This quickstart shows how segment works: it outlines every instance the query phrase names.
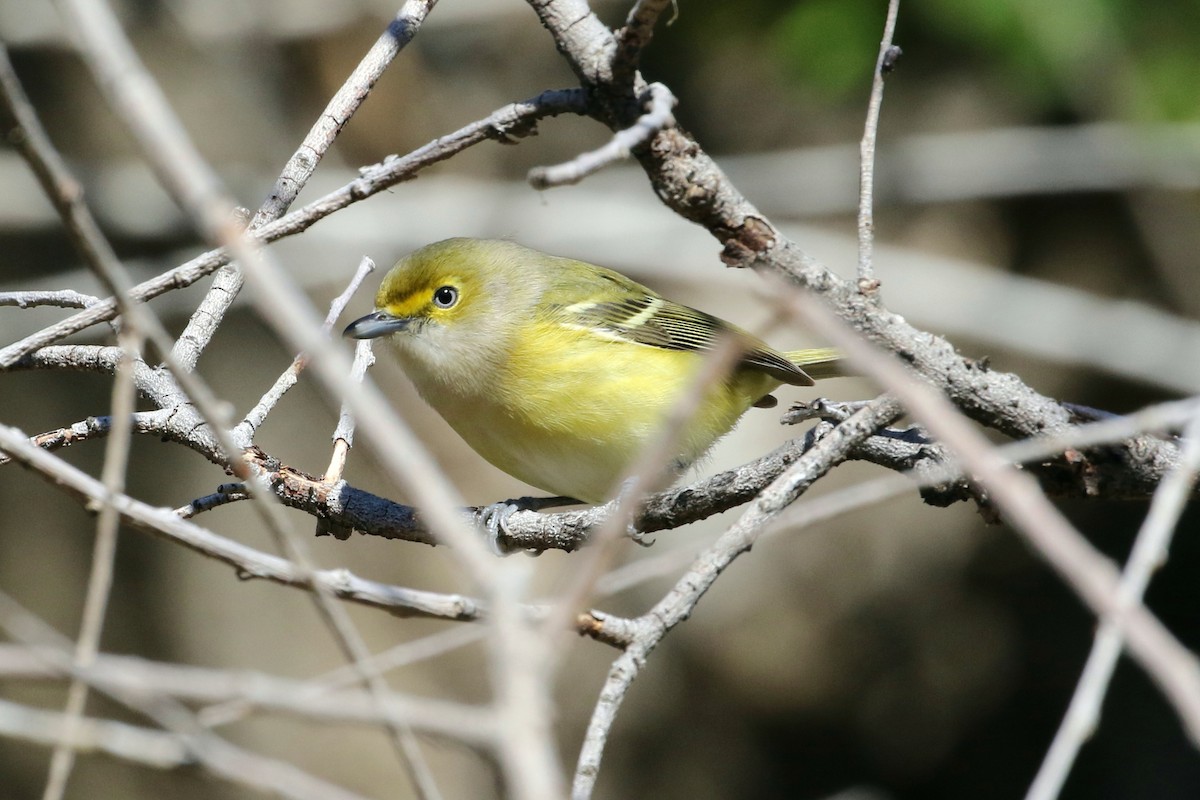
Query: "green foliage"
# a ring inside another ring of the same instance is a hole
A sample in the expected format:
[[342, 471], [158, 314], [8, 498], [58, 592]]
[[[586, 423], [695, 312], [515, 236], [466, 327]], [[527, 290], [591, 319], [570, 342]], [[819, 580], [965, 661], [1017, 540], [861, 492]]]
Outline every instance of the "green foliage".
[[[908, 69], [919, 68], [925, 78], [936, 80], [938, 70], [966, 70], [1010, 93], [1046, 117], [1131, 118], [1146, 121], [1200, 119], [1200, 3], [1195, 0], [1156, 0], [1152, 8], [1138, 0], [953, 0], [926, 0], [901, 5], [897, 41], [905, 50]], [[806, 0], [788, 3], [753, 2], [754, 14], [740, 13], [736, 23], [721, 14], [706, 18], [702, 24], [721, 35], [746, 39], [748, 47], [761, 46], [789, 81], [822, 94], [832, 101], [851, 99], [863, 91], [875, 61], [886, 10], [885, 0]]]
[[960, 50], [987, 57], [979, 66], [997, 75], [1008, 87], [1053, 113], [1055, 105], [1068, 108], [1073, 116], [1135, 118], [1147, 121], [1200, 119], [1200, 5], [1193, 0], [1158, 0], [1151, 10], [1140, 0], [1057, 0], [1052, 4], [1033, 0], [927, 0], [923, 3], [905, 7], [910, 31], [917, 20], [937, 36]]
[[1137, 45], [1130, 53], [1134, 62], [1135, 88], [1131, 100], [1133, 117], [1148, 120], [1192, 121], [1200, 120], [1200, 2], [1166, 2], [1149, 14], [1145, 5], [1121, 1], [1117, 21]]
[[811, 0], [796, 4], [773, 25], [769, 35], [770, 52], [790, 76], [836, 99], [840, 99], [851, 93], [862, 93], [869, 83], [881, 39], [883, 18], [878, 12], [881, 4], [872, 0]]

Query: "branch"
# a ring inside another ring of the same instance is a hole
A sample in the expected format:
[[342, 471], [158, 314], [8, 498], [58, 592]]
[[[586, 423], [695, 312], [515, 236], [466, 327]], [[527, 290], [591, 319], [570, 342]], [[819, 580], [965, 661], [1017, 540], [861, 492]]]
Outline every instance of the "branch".
[[[74, 648], [73, 665], [78, 669], [85, 669], [94, 663], [98, 652], [112, 586], [117, 542], [119, 517], [111, 503], [101, 505], [96, 525], [96, 535], [79, 634]], [[102, 481], [108, 496], [124, 492], [132, 434], [132, 417], [135, 406], [135, 353], [142, 339], [136, 329], [130, 327], [121, 331], [118, 338], [125, 353], [119, 364], [112, 390], [113, 433], [106, 441]], [[70, 684], [64, 713], [66, 717], [61, 739], [53, 751], [43, 800], [59, 800], [64, 796], [75, 759], [75, 751], [69, 744], [83, 717], [89, 692], [88, 683], [74, 676]]]
[[53, 291], [22, 291], [0, 292], [0, 306], [15, 306], [22, 309], [43, 306], [49, 306], [67, 308], [88, 308], [101, 302], [100, 298], [68, 289]]
[[552, 187], [578, 183], [588, 176], [613, 163], [628, 158], [632, 151], [646, 142], [658, 131], [675, 125], [675, 120], [671, 113], [678, 100], [663, 84], [653, 83], [648, 86], [642, 100], [650, 105], [649, 109], [627, 128], [617, 131], [607, 144], [596, 150], [584, 153], [569, 162], [549, 167], [535, 167], [528, 173], [528, 181], [536, 189], [543, 190]]
[[865, 294], [871, 294], [879, 288], [873, 270], [874, 223], [873, 218], [875, 153], [880, 111], [882, 102], [885, 76], [894, 66], [899, 50], [892, 43], [898, 12], [899, 0], [890, 0], [882, 39], [873, 78], [864, 133], [860, 147], [860, 185], [858, 219], [859, 256], [858, 265], [858, 288]]
[[[244, 785], [297, 800], [362, 800], [360, 796], [316, 778], [287, 763], [250, 752], [222, 739], [197, 724], [194, 715], [185, 707], [171, 698], [159, 695], [148, 698], [101, 685], [93, 686], [131, 709], [143, 714], [181, 738], [191, 757], [215, 774]], [[66, 640], [41, 620], [23, 608], [4, 592], [0, 591], [0, 624], [10, 637], [29, 646], [37, 646], [42, 657], [73, 677], [87, 681], [87, 673], [72, 666]]]
[[[317, 167], [324, 155], [395, 57], [414, 37], [437, 0], [407, 0], [379, 38], [335, 94], [281, 172], [271, 192], [251, 221], [249, 227], [256, 229], [286, 213]], [[235, 268], [222, 270], [176, 343], [175, 354], [185, 366], [192, 369], [242, 287], [242, 277]]]
[[[1026, 796], [1026, 800], [1053, 800], [1058, 796], [1082, 743], [1095, 732], [1099, 724], [1100, 708], [1123, 647], [1123, 637], [1116, 620], [1111, 616], [1103, 619], [1079, 681], [1061, 725]], [[1166, 476], [1153, 497], [1150, 509], [1139, 531], [1120, 581], [1117, 602], [1124, 611], [1141, 602], [1152, 574], [1166, 562], [1169, 545], [1187, 502], [1193, 494], [1193, 487], [1200, 464], [1200, 414], [1192, 419], [1184, 434], [1183, 459], [1181, 465]]]
[[[235, 438], [244, 446], [249, 446], [253, 441], [256, 432], [270, 412], [290, 389], [297, 383], [300, 373], [307, 364], [308, 358], [302, 352], [294, 358], [292, 364], [286, 369], [235, 429]], [[375, 268], [374, 262], [369, 258], [364, 256], [357, 269], [343, 293], [333, 300], [328, 313], [321, 329], [328, 335], [337, 319], [365, 279]]]
[[309, 574], [285, 559], [270, 555], [217, 535], [177, 516], [169, 509], [154, 507], [125, 495], [110, 496], [99, 481], [30, 444], [24, 434], [11, 427], [0, 425], [0, 449], [81, 502], [111, 502], [126, 523], [181, 545], [201, 554], [232, 566], [241, 579], [260, 578], [303, 589], [317, 582], [333, 596], [389, 611], [400, 616], [412, 616], [459, 620], [479, 618], [483, 611], [477, 602], [466, 597], [417, 591], [366, 580], [342, 569], [322, 570]]
[[[129, 696], [151, 700], [157, 697], [168, 697], [191, 704], [244, 704], [263, 711], [328, 723], [347, 723], [377, 727], [391, 720], [403, 720], [415, 730], [472, 747], [487, 747], [496, 733], [494, 721], [488, 711], [465, 704], [397, 694], [379, 706], [367, 692], [278, 676], [250, 670], [217, 669], [151, 661], [137, 657], [99, 654], [92, 666], [74, 671], [86, 677], [88, 683]], [[0, 644], [0, 675], [7, 681], [23, 680], [58, 681], [74, 674], [62, 668], [59, 658], [47, 648]]]
[[[105, 720], [84, 718], [72, 729], [68, 745], [77, 752], [106, 754], [126, 761], [160, 769], [171, 769], [194, 764], [195, 760], [186, 742], [179, 736], [156, 729]], [[4, 737], [50, 746], [62, 740], [65, 729], [63, 714], [44, 710], [0, 699], [0, 732]]]
[[[666, 634], [688, 617], [721, 573], [741, 554], [748, 551], [769, 524], [832, 467], [845, 459], [852, 448], [898, 415], [900, 408], [895, 401], [885, 397], [873, 402], [836, 428], [801, 457], [756, 498], [738, 520], [695, 560], [693, 567], [676, 582], [672, 590], [647, 613], [634, 622], [629, 646], [611, 667], [589, 724], [576, 769], [572, 797], [581, 800], [591, 796], [608, 735], [627, 692], [651, 653]], [[596, 636], [604, 636], [608, 618], [595, 617]], [[627, 626], [622, 626], [621, 635], [631, 636]]]
[[[732, 266], [749, 267], [776, 274], [817, 295], [842, 318], [876, 344], [898, 354], [939, 387], [972, 418], [1011, 437], [1022, 438], [1065, 430], [1072, 422], [1069, 411], [1024, 384], [1016, 375], [989, 371], [985, 366], [958, 355], [948, 341], [912, 327], [901, 317], [864, 298], [853, 285], [840, 278], [784, 237], [728, 180], [722, 171], [690, 135], [676, 127], [660, 129], [645, 146], [634, 150], [657, 196], [671, 209], [708, 229], [723, 245], [722, 259]], [[609, 73], [596, 65], [597, 52], [607, 52], [606, 33], [596, 34], [579, 0], [545, 0], [533, 6], [576, 72], [592, 83], [601, 82], [589, 96], [588, 113], [618, 131], [622, 124], [610, 114], [606, 98], [620, 96], [628, 87], [602, 83]], [[1178, 449], [1164, 442], [1142, 437], [1113, 448], [1105, 457], [1089, 463], [1090, 481], [1079, 483], [1081, 492], [1104, 495], [1149, 495], [1167, 471], [1179, 462]], [[601, 38], [590, 41], [583, 38], [582, 29]]]
[[[616, 48], [612, 68], [614, 83], [624, 84], [632, 81], [639, 65], [641, 54], [649, 44], [653, 36], [654, 28], [659, 18], [668, 6], [675, 6], [676, 0], [638, 0], [627, 16], [625, 25], [616, 34]], [[679, 10], [675, 7], [676, 16]]]
[[893, 358], [874, 347], [809, 296], [794, 291], [791, 304], [810, 326], [903, 401], [906, 409], [958, 455], [963, 464], [989, 492], [1006, 517], [1037, 554], [1044, 558], [1100, 618], [1112, 620], [1127, 639], [1131, 654], [1159, 686], [1180, 717], [1194, 744], [1200, 745], [1200, 662], [1142, 604], [1124, 602], [1117, 573], [1110, 561], [1092, 547], [1045, 496], [1032, 478], [1013, 469], [989, 442], [934, 388], [912, 376]]
[[[1025, 463], [1047, 491], [1069, 497], [1079, 493], [1079, 483], [1089, 481], [1085, 452], [1102, 452], [1115, 441], [1176, 428], [1196, 413], [1197, 401], [1187, 400], [1152, 406], [1132, 414], [1072, 427], [1061, 432], [1004, 445], [1000, 452], [1013, 463]], [[834, 427], [825, 421], [796, 439], [790, 440], [772, 452], [741, 466], [647, 497], [633, 523], [638, 531], [646, 534], [678, 528], [747, 503]], [[286, 505], [329, 520], [332, 526], [365, 534], [426, 544], [437, 544], [414, 509], [341, 482], [333, 484], [281, 463], [255, 449], [249, 455], [267, 474], [276, 492]], [[918, 488], [927, 502], [939, 506], [970, 498], [983, 502], [974, 486], [963, 480], [962, 469], [939, 443], [912, 436], [912, 432], [885, 429], [854, 447], [849, 458], [868, 461], [895, 471], [912, 473], [895, 478], [896, 493]], [[589, 533], [611, 510], [606, 505], [552, 514], [522, 510], [511, 514], [497, 543], [506, 551], [577, 550], [588, 541]], [[477, 520], [483, 508], [470, 510]]]

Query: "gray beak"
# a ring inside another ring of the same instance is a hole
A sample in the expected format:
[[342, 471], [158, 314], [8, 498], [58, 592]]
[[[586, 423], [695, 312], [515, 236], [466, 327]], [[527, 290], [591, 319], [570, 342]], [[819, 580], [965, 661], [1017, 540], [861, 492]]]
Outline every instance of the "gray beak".
[[409, 319], [392, 316], [386, 312], [377, 310], [351, 323], [343, 332], [344, 337], [356, 339], [372, 339], [405, 330], [410, 323]]

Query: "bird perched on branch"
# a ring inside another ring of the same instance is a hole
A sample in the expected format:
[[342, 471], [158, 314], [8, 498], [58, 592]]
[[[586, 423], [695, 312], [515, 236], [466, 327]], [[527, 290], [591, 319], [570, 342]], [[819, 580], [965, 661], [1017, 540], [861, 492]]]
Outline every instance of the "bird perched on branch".
[[376, 310], [348, 325], [344, 335], [358, 339], [388, 337], [403, 368], [421, 395], [477, 453], [505, 472], [543, 490], [593, 504], [606, 500], [686, 391], [693, 387], [707, 355], [729, 338], [741, 351], [733, 370], [710, 385], [677, 440], [673, 465], [682, 470], [704, 454], [751, 406], [775, 406], [771, 392], [782, 384], [805, 386], [840, 374], [838, 354], [830, 348], [779, 352], [747, 332], [706, 313], [673, 302], [617, 272], [580, 261], [548, 255], [508, 241], [453, 238], [426, 246], [401, 259], [384, 279], [375, 300]]

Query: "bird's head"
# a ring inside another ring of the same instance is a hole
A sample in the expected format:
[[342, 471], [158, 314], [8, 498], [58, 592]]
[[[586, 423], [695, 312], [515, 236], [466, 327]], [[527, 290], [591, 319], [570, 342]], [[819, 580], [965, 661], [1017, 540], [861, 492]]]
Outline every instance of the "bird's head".
[[457, 238], [430, 244], [401, 259], [384, 278], [375, 300], [375, 311], [349, 324], [343, 335], [354, 339], [388, 338], [405, 361], [415, 361], [428, 368], [456, 369], [480, 364], [482, 358], [493, 358], [505, 345], [514, 319], [521, 319], [538, 294], [522, 264], [528, 263], [526, 249], [510, 242]]

